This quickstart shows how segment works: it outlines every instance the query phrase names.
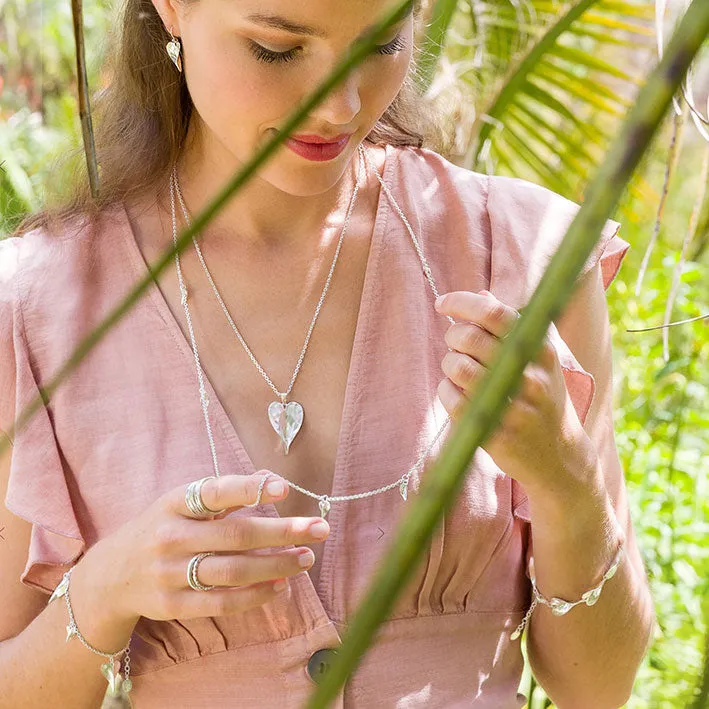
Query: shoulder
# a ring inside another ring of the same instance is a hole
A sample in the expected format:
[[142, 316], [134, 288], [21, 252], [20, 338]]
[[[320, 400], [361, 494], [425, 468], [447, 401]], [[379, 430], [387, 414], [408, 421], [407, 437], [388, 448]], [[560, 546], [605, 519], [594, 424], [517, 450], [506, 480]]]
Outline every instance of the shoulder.
[[[581, 205], [547, 188], [522, 178], [498, 175], [487, 175], [457, 164], [433, 150], [411, 146], [395, 146], [402, 179], [407, 182], [415, 181], [418, 186], [429, 186], [431, 196], [444, 196], [476, 206], [484, 204], [494, 222], [494, 227], [498, 232], [513, 231], [520, 223], [533, 226], [538, 232], [548, 226], [557, 230], [570, 224]], [[614, 233], [620, 225], [609, 219], [603, 230]]]
[[[546, 269], [562, 242], [582, 205], [550, 189], [523, 179], [504, 176], [490, 177], [488, 211], [493, 235], [493, 260], [496, 265], [496, 279], [510, 284], [516, 281], [524, 288], [517, 294], [523, 303], [536, 288]], [[577, 279], [581, 280], [599, 264], [606, 289], [617, 273], [621, 262], [630, 245], [618, 235], [621, 225], [617, 220], [607, 219]], [[519, 280], [520, 270], [525, 271], [525, 279]]]
[[[423, 185], [437, 183], [437, 188], [452, 198], [476, 205], [482, 202], [495, 222], [494, 227], [499, 231], [512, 228], [522, 222], [541, 230], [546, 226], [567, 227], [573, 219], [580, 205], [548, 188], [522, 178], [499, 175], [487, 175], [457, 164], [433, 150], [411, 146], [395, 147], [402, 173], [406, 180], [417, 180]], [[609, 219], [604, 229], [614, 233], [620, 225]]]
[[489, 176], [458, 165], [436, 151], [427, 148], [412, 146], [392, 146], [396, 153], [401, 175], [407, 182], [414, 181], [418, 186], [427, 187], [433, 192], [432, 196], [439, 192], [449, 198], [469, 200], [479, 199], [484, 204], [487, 198]]
[[[564, 233], [582, 205], [548, 188], [521, 178], [505, 176], [491, 176], [489, 182], [489, 194], [488, 207], [499, 230], [513, 230], [520, 220], [540, 231], [557, 233], [563, 229]], [[603, 232], [615, 233], [621, 224], [613, 220], [607, 220]]]
[[[99, 271], [101, 263], [120, 257], [117, 253], [119, 246], [113, 237], [119, 226], [114, 205], [92, 218], [85, 215], [73, 215], [57, 226], [39, 226], [24, 233], [0, 241], [0, 286], [5, 294], [11, 279], [16, 309], [20, 310], [29, 333], [33, 325], [44, 326], [55, 320], [59, 322], [73, 317], [75, 306], [105, 281]], [[112, 255], [103, 253], [112, 243]]]
[[428, 242], [431, 254], [447, 264], [458, 262], [461, 250], [479, 260], [489, 248], [489, 220], [487, 214], [488, 176], [458, 165], [434, 150], [412, 146], [393, 146], [396, 168], [391, 178], [392, 189], [404, 213], [411, 222], [413, 228]]
[[[441, 238], [454, 241], [455, 249], [468, 249], [479, 258], [487, 258], [490, 271], [490, 290], [506, 298], [506, 302], [516, 307], [522, 306], [531, 295], [580, 208], [580, 204], [548, 188], [518, 177], [483, 174], [454, 163], [434, 150], [412, 146], [395, 147], [398, 167], [396, 183], [398, 191], [421, 221], [428, 223]], [[599, 264], [606, 289], [616, 274], [630, 245], [617, 235], [622, 224], [608, 218], [579, 276], [579, 280]]]

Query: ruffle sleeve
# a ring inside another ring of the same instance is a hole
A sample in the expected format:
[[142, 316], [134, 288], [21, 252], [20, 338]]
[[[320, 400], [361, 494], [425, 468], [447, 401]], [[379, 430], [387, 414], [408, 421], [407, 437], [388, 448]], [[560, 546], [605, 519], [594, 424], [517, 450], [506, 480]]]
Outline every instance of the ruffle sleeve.
[[[518, 309], [529, 301], [579, 209], [580, 205], [548, 189], [522, 179], [500, 176], [489, 177], [488, 188], [488, 209], [491, 231], [491, 286], [489, 290], [509, 305]], [[569, 393], [580, 421], [584, 423], [594, 397], [596, 385], [593, 375], [584, 369], [559, 333], [556, 324], [551, 322], [548, 334], [556, 349]], [[619, 236], [620, 223], [609, 218], [604, 226], [599, 239], [579, 274], [578, 281], [599, 265], [604, 292], [616, 277], [630, 244]], [[522, 521], [531, 522], [527, 497], [521, 485], [513, 480], [512, 513]], [[531, 538], [526, 550], [527, 562], [532, 551]]]
[[[62, 455], [57, 443], [48, 409], [43, 403], [25, 424], [12, 436], [11, 468], [4, 505], [9, 511], [33, 524], [26, 566], [20, 578], [22, 583], [51, 593], [61, 579], [64, 572], [74, 564], [85, 550], [85, 543], [75, 515], [64, 469]], [[23, 309], [21, 279], [21, 267], [23, 260], [23, 237], [12, 237], [0, 241], [0, 428], [5, 437], [17, 415], [40, 394], [36, 375], [33, 370], [31, 353], [23, 329]]]

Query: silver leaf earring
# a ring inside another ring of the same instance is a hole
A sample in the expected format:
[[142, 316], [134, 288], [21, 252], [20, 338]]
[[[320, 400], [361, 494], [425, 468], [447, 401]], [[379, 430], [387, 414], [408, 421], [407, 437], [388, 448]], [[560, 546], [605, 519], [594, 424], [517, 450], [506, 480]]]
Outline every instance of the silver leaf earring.
[[174, 37], [170, 28], [171, 41], [167, 43], [166, 48], [168, 55], [177, 68], [180, 73], [182, 73], [182, 63], [180, 55], [181, 50], [181, 46], [179, 38]]

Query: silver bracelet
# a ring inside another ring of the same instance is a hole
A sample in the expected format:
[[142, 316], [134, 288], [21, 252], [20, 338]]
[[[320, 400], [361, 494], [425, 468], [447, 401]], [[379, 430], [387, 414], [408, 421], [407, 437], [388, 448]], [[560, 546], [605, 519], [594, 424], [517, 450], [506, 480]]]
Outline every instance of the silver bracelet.
[[[541, 594], [536, 585], [536, 579], [534, 571], [530, 572], [533, 594], [533, 600], [527, 612], [519, 625], [510, 636], [511, 640], [516, 640], [521, 634], [536, 606], [540, 604], [548, 606], [555, 616], [565, 615], [571, 608], [582, 603], [591, 606], [597, 602], [606, 581], [614, 576], [620, 562], [625, 540], [620, 526], [616, 519], [616, 527], [620, 539], [617, 551], [613, 561], [598, 585], [582, 594], [579, 600], [572, 602], [556, 597], [548, 599]], [[530, 556], [530, 568], [533, 568], [533, 556]]]
[[[73, 637], [77, 637], [86, 648], [95, 654], [108, 658], [108, 661], [101, 666], [101, 672], [108, 682], [107, 693], [113, 697], [121, 696], [130, 692], [132, 688], [132, 682], [129, 678], [130, 668], [130, 642], [122, 649], [114, 653], [108, 653], [102, 652], [90, 645], [80, 632], [76, 623], [70, 600], [69, 589], [72, 567], [63, 576], [62, 580], [57, 586], [49, 599], [48, 604], [57, 598], [64, 596], [70, 621], [67, 627], [66, 643]], [[125, 652], [125, 678], [121, 676], [119, 663], [119, 671], [115, 672], [115, 658]]]

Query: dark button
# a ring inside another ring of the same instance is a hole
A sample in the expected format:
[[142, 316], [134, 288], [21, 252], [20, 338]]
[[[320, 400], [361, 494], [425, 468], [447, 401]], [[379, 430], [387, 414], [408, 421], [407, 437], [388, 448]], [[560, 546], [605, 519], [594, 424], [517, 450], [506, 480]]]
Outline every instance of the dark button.
[[313, 653], [307, 664], [307, 672], [311, 679], [317, 684], [329, 669], [336, 654], [337, 650], [333, 648], [323, 648]]

